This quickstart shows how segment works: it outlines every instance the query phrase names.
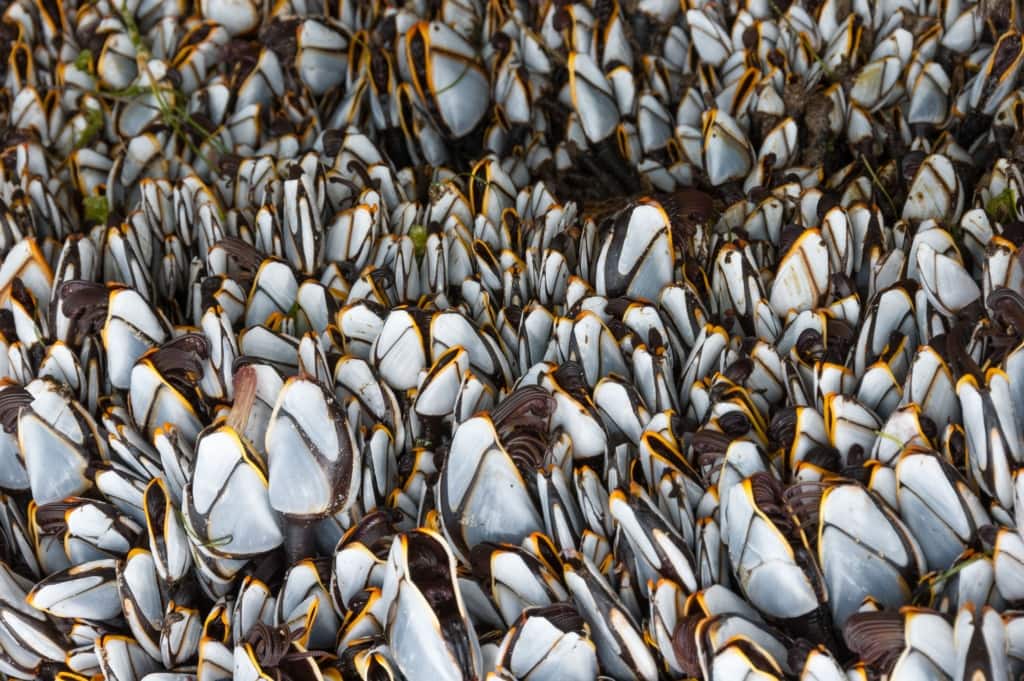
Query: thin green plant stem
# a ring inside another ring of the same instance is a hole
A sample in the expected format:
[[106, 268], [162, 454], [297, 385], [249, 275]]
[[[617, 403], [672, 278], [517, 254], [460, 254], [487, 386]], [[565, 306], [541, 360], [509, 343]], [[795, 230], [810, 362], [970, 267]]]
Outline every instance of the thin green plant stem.
[[881, 182], [873, 167], [865, 155], [861, 152], [860, 159], [865, 168], [871, 176], [873, 184], [882, 194], [886, 199], [890, 207], [893, 211], [895, 216], [899, 216], [900, 212], [897, 208], [893, 199]]

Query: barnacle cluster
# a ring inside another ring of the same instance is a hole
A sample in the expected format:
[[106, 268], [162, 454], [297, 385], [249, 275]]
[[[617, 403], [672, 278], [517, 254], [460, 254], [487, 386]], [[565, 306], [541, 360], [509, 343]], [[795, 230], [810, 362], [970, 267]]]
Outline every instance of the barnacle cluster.
[[8, 0], [0, 9], [0, 675], [15, 679], [190, 681], [287, 679], [556, 681], [628, 680], [1001, 681], [1024, 676], [1024, 443], [1024, 21], [1019, 0]]

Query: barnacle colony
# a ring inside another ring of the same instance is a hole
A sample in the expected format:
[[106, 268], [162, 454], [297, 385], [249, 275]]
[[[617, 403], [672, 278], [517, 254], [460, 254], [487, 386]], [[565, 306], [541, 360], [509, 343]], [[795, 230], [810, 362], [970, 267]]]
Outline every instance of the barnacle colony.
[[369, 679], [447, 680], [1018, 679], [1024, 671], [1024, 538], [1017, 519], [1024, 507], [1024, 23], [1019, 0], [554, 0], [324, 1], [13, 0], [2, 7], [0, 128], [0, 674], [16, 679]]

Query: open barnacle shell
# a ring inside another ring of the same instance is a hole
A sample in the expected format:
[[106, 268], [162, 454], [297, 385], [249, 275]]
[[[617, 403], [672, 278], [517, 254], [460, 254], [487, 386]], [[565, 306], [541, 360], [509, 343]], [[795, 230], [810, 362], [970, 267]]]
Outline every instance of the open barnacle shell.
[[480, 648], [467, 615], [463, 598], [455, 580], [455, 559], [440, 535], [420, 529], [396, 536], [390, 551], [384, 579], [382, 600], [387, 606], [385, 632], [394, 645], [395, 662], [405, 675], [415, 674], [427, 669], [439, 678], [453, 679], [478, 676], [481, 668]]
[[674, 4], [660, 0], [530, 3], [220, 2], [61, 3], [13, 0], [0, 10], [2, 152], [0, 158], [0, 672], [14, 678], [406, 678], [868, 678], [1017, 678], [1024, 669], [1023, 569], [1024, 205], [1021, 13], [1015, 4], [983, 1]]

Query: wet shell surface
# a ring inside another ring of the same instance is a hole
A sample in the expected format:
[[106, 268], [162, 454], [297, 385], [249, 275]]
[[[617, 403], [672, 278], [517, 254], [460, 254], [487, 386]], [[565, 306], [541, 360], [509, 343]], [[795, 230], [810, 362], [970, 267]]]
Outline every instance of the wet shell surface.
[[1024, 405], [1024, 8], [1019, 0], [411, 0], [395, 3], [372, 0], [10, 0], [0, 10], [0, 676], [64, 681], [381, 680], [591, 681], [596, 680], [1004, 681], [1024, 676]]

